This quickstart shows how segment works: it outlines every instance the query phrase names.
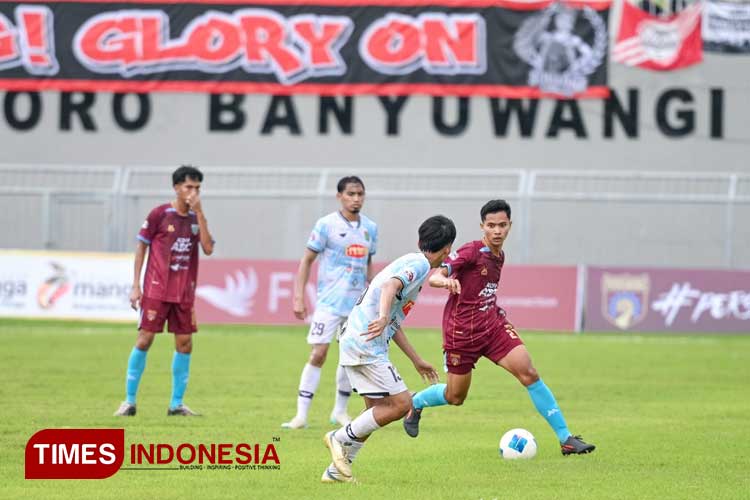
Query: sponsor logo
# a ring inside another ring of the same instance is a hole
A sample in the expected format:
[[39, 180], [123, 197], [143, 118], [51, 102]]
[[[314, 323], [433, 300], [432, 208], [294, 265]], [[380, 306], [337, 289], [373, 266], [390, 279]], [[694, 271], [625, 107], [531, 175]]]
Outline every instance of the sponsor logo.
[[191, 224], [191, 231], [193, 235], [198, 235], [199, 231], [199, 225], [197, 224]]
[[142, 226], [140, 227], [143, 229], [147, 229], [149, 226], [148, 220], [145, 220]]
[[648, 311], [648, 298], [650, 287], [650, 279], [648, 274], [618, 274], [604, 273], [601, 279], [602, 307], [602, 313], [606, 320], [618, 328], [625, 331], [645, 319]]
[[359, 244], [353, 244], [346, 247], [346, 251], [345, 252], [347, 256], [355, 258], [363, 258], [367, 255], [368, 251], [367, 247]]
[[345, 233], [339, 233], [339, 235], [342, 239], [343, 238], [345, 237], [347, 233], [343, 232]]
[[405, 316], [407, 316], [413, 307], [415, 303], [415, 302], [410, 300], [406, 302], [402, 308], [402, 311]]
[[66, 270], [64, 266], [56, 262], [50, 262], [49, 264], [53, 269], [53, 274], [47, 278], [37, 290], [37, 303], [43, 309], [49, 309], [53, 307], [57, 301], [71, 289], [71, 284]]
[[178, 237], [173, 244], [171, 248], [171, 252], [183, 253], [187, 253], [191, 251], [192, 246], [192, 242], [190, 238], [186, 237]]
[[[586, 90], [588, 86], [588, 76], [602, 64], [607, 51], [608, 35], [606, 26], [600, 16], [591, 7], [583, 7], [580, 11], [566, 7], [558, 3], [553, 5], [523, 22], [514, 37], [513, 49], [520, 58], [531, 66], [528, 79], [529, 86], [538, 86], [540, 90], [569, 96]], [[590, 24], [593, 29], [593, 42], [590, 44], [574, 32], [575, 24], [583, 22]], [[578, 19], [579, 11], [583, 19]]]
[[175, 231], [175, 229], [174, 225], [170, 224], [169, 223], [167, 230], [170, 233]]
[[258, 289], [258, 278], [255, 270], [251, 266], [244, 271], [238, 269], [232, 274], [224, 274], [224, 287], [219, 286], [205, 285], [198, 286], [196, 290], [196, 295], [210, 303], [211, 305], [236, 317], [252, 316], [252, 309], [254, 305], [254, 297]]

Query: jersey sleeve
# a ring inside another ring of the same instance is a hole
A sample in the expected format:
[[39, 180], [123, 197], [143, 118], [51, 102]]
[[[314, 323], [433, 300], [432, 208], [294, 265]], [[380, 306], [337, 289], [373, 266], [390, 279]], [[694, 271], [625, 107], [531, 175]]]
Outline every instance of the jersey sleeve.
[[150, 245], [156, 234], [158, 229], [159, 223], [163, 213], [159, 206], [150, 212], [143, 224], [136, 238], [147, 245]]
[[424, 280], [430, 270], [429, 263], [424, 259], [411, 259], [404, 262], [398, 267], [393, 270], [393, 274], [391, 277], [399, 279], [402, 283], [404, 288], [415, 282]]
[[441, 267], [447, 268], [449, 276], [460, 272], [465, 266], [470, 265], [476, 261], [476, 254], [477, 254], [475, 246], [471, 243], [467, 243], [461, 247], [456, 251], [452, 252], [444, 262]]
[[317, 253], [323, 252], [327, 242], [327, 232], [328, 234], [327, 226], [323, 219], [319, 219], [316, 223], [310, 235], [306, 244], [307, 248]]
[[370, 256], [374, 255], [377, 251], [378, 239], [378, 230], [377, 225], [373, 224], [370, 231], [371, 235], [371, 241], [369, 251]]

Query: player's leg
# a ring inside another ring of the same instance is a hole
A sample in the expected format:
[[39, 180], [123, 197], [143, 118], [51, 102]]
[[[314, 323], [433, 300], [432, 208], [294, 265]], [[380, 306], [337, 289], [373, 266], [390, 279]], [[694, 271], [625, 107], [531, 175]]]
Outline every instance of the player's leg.
[[521, 344], [515, 346], [509, 353], [496, 362], [513, 375], [525, 386], [536, 409], [554, 431], [561, 445], [563, 455], [588, 453], [594, 450], [595, 446], [584, 442], [578, 437], [572, 435], [567, 426], [566, 422], [553, 394], [540, 377], [534, 367], [525, 345]]
[[191, 356], [193, 345], [192, 337], [197, 328], [194, 311], [192, 304], [173, 304], [168, 317], [169, 324], [168, 328], [170, 332], [174, 333], [175, 347], [172, 363], [172, 372], [173, 378], [171, 398], [167, 414], [169, 416], [198, 416], [198, 414], [186, 406], [183, 401], [189, 378]]
[[477, 359], [477, 355], [455, 352], [445, 352], [445, 366], [447, 373], [447, 384], [434, 384], [423, 390], [413, 395], [413, 405], [403, 422], [404, 429], [410, 437], [417, 437], [419, 433], [419, 426], [424, 408], [446, 405], [461, 405], [467, 397], [471, 383], [471, 375]]
[[[331, 424], [346, 425], [351, 421], [347, 411], [348, 402], [352, 391], [352, 387], [344, 367], [337, 363], [336, 378], [336, 388], [334, 408], [331, 413], [330, 418]], [[339, 317], [338, 325], [334, 332], [333, 339], [337, 335], [346, 319]]]
[[326, 434], [325, 441], [331, 452], [334, 465], [339, 472], [347, 478], [351, 477], [351, 453], [353, 445], [359, 451], [367, 439], [372, 433], [394, 421], [401, 419], [408, 412], [411, 405], [411, 398], [402, 379], [395, 368], [389, 363], [378, 363], [345, 368], [354, 389], [361, 395], [365, 397], [367, 409], [345, 426]]
[[162, 331], [166, 320], [166, 311], [160, 301], [155, 301], [145, 297], [142, 299], [138, 329], [138, 335], [134, 346], [129, 355], [126, 376], [126, 398], [114, 414], [114, 416], [134, 416], [136, 412], [136, 397], [140, 381], [145, 368], [148, 351], [153, 342], [156, 333]]
[[309, 358], [302, 371], [298, 388], [297, 407], [297, 413], [290, 421], [282, 424], [283, 428], [295, 429], [306, 428], [309, 410], [313, 399], [319, 385], [322, 368], [326, 360], [330, 343], [334, 336], [340, 322], [340, 318], [325, 311], [316, 309], [312, 319], [306, 342], [312, 346]]

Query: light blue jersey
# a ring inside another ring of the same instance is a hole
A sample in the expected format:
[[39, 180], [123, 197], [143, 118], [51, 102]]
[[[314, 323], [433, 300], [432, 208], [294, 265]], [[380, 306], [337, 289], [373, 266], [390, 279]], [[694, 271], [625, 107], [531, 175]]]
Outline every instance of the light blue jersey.
[[342, 317], [348, 316], [359, 296], [366, 286], [368, 259], [377, 252], [377, 226], [373, 221], [361, 214], [359, 222], [350, 222], [337, 211], [320, 218], [316, 223], [307, 243], [307, 248], [319, 254], [318, 281], [316, 310], [321, 309]]
[[[388, 360], [388, 344], [416, 302], [418, 294], [430, 271], [430, 263], [422, 252], [406, 254], [392, 262], [377, 275], [349, 315], [346, 327], [340, 338], [340, 364], [346, 366], [369, 364]], [[382, 286], [392, 278], [397, 278], [404, 284], [401, 292], [395, 297], [390, 313], [390, 321], [381, 335], [367, 342], [361, 334], [367, 332], [368, 324], [378, 318]]]

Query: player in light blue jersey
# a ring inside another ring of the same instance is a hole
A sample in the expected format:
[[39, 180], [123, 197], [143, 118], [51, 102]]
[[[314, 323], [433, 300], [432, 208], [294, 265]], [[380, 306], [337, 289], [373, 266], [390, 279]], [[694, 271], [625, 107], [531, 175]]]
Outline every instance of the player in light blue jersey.
[[[297, 429], [306, 428], [310, 405], [319, 384], [322, 367], [326, 359], [330, 342], [353, 308], [357, 299], [367, 285], [372, 273], [372, 258], [377, 248], [377, 225], [360, 212], [365, 198], [364, 184], [359, 177], [349, 176], [339, 180], [337, 187], [337, 196], [342, 208], [319, 219], [314, 226], [299, 266], [294, 288], [294, 315], [301, 320], [308, 318], [305, 303], [305, 289], [313, 263], [319, 255], [317, 299], [307, 339], [312, 351], [300, 377], [297, 401], [297, 413], [290, 421], [282, 424], [284, 428]], [[347, 405], [351, 392], [351, 386], [343, 368], [339, 364], [336, 376], [337, 385], [335, 403], [331, 416], [331, 423], [343, 425], [350, 421], [347, 411]]]
[[391, 338], [412, 362], [424, 380], [433, 383], [437, 382], [437, 373], [434, 367], [420, 357], [411, 345], [401, 328], [401, 324], [415, 304], [419, 292], [432, 269], [439, 267], [450, 252], [457, 233], [453, 221], [443, 216], [433, 216], [422, 223], [419, 229], [419, 252], [408, 254], [397, 259], [377, 274], [355, 305], [340, 336], [340, 364], [344, 366], [354, 391], [364, 397], [366, 409], [350, 423], [326, 434], [324, 440], [331, 453], [333, 461], [324, 472], [321, 481], [326, 482], [353, 482], [351, 464], [371, 433], [384, 426], [403, 417], [411, 409], [411, 397], [403, 380], [389, 359], [389, 345]]

